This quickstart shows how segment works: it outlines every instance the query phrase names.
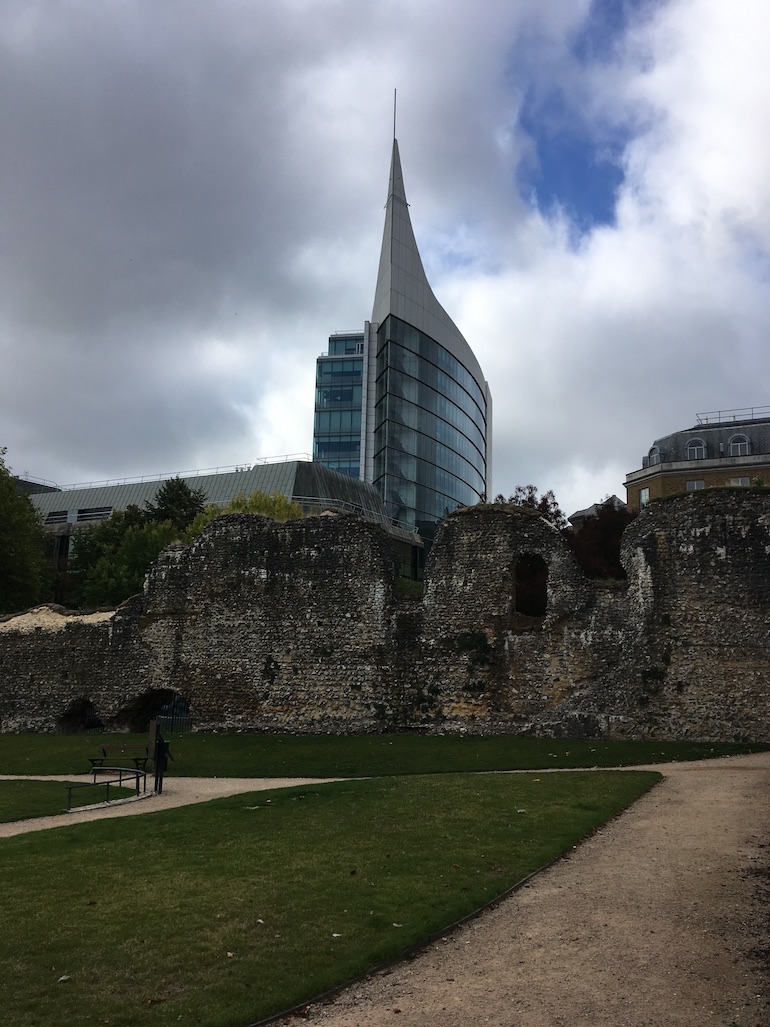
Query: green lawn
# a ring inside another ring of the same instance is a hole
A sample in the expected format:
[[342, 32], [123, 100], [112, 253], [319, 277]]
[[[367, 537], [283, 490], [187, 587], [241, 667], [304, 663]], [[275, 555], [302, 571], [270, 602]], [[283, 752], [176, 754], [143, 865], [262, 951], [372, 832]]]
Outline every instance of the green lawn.
[[[31, 781], [0, 781], [0, 823], [58, 814], [67, 810], [67, 785], [63, 782]], [[105, 787], [102, 782], [73, 790], [72, 807], [78, 807], [103, 802], [105, 798]], [[136, 790], [110, 785], [110, 800], [134, 795]]]
[[[765, 749], [769, 746], [683, 742], [554, 739], [399, 735], [327, 736], [285, 736], [246, 734], [188, 734], [170, 739], [173, 758], [168, 773], [192, 776], [360, 776], [521, 769], [631, 766], [646, 763], [686, 760]], [[98, 754], [99, 745], [111, 743], [145, 744], [146, 735], [0, 735], [0, 774], [28, 774], [81, 773], [88, 770], [88, 757]]]
[[[508, 769], [606, 767], [699, 758], [766, 749], [762, 746], [687, 743], [377, 735], [348, 737], [190, 734], [172, 738], [171, 774], [206, 776], [369, 776], [367, 780], [254, 793], [191, 807], [34, 833], [0, 840], [0, 1011], [0, 1022], [16, 1027], [53, 1023], [63, 1027], [198, 1024], [208, 1027], [241, 1027], [311, 997], [401, 953], [479, 907], [569, 848], [647, 789], [660, 775], [635, 771], [512, 775], [467, 773]], [[84, 773], [101, 744], [145, 742], [141, 735], [1, 735], [0, 774]], [[0, 798], [15, 818], [26, 800], [28, 815], [39, 815], [51, 795], [55, 813], [65, 804], [64, 784], [0, 782]], [[27, 784], [54, 787], [52, 793], [25, 789]]]
[[196, 806], [18, 836], [0, 841], [0, 968], [0, 1007], [3, 1023], [13, 1027], [54, 1024], [58, 1027], [191, 1025], [242, 1027], [353, 977], [473, 911], [573, 845], [651, 786], [659, 774], [602, 771], [593, 773], [500, 775], [440, 775], [380, 778], [241, 795]]

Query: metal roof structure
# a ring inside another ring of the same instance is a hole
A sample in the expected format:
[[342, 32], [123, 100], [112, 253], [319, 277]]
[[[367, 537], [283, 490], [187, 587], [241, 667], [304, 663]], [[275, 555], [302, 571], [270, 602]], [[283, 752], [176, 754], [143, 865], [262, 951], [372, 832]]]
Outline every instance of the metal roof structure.
[[[192, 488], [204, 491], [206, 505], [215, 504], [224, 507], [239, 494], [247, 498], [255, 491], [281, 495], [300, 504], [307, 513], [328, 508], [344, 512], [354, 512], [373, 522], [382, 524], [392, 533], [419, 545], [419, 540], [415, 533], [389, 524], [382, 499], [372, 486], [308, 460], [288, 460], [240, 467], [221, 472], [193, 472], [177, 475]], [[113, 511], [126, 509], [133, 504], [141, 508], [154, 499], [159, 487], [172, 475], [163, 478], [141, 479], [60, 489], [32, 494], [30, 499], [40, 514], [46, 527], [54, 528], [58, 525], [83, 525], [109, 517]]]

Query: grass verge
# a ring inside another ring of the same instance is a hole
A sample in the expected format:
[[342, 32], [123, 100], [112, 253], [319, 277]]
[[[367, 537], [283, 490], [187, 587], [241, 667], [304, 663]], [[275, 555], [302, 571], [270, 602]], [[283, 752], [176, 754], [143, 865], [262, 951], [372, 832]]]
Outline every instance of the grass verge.
[[[62, 813], [67, 809], [67, 785], [63, 782], [33, 781], [0, 781], [0, 823], [4, 823]], [[73, 793], [73, 807], [92, 805], [104, 801], [105, 795], [104, 783], [76, 789]], [[134, 794], [136, 790], [110, 785], [110, 799], [124, 798]]]
[[241, 795], [193, 807], [18, 836], [0, 841], [3, 901], [0, 907], [0, 1003], [4, 1022], [19, 1027], [55, 1022], [59, 1027], [192, 1025], [239, 1027], [298, 1003], [366, 971], [479, 907], [561, 853], [645, 791], [660, 776], [651, 772], [600, 772], [557, 775], [441, 775], [365, 780]]
[[[170, 739], [174, 758], [168, 773], [185, 776], [294, 777], [370, 776], [551, 768], [612, 767], [696, 759], [767, 750], [770, 746], [728, 743], [673, 742], [653, 740], [560, 739], [399, 735], [322, 736], [286, 736], [247, 734], [213, 734], [191, 733]], [[95, 755], [102, 744], [145, 744], [147, 735], [20, 735], [0, 735], [0, 774], [55, 774], [82, 773], [88, 769], [88, 757]]]

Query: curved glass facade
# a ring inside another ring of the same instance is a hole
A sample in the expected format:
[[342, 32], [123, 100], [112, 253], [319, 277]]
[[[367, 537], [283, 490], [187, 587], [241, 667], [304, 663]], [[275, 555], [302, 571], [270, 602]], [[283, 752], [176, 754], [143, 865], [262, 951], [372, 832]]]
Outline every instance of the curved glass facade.
[[314, 458], [373, 484], [382, 496], [391, 522], [420, 533], [426, 544], [419, 553], [421, 560], [440, 521], [459, 506], [476, 504], [485, 495], [491, 475], [491, 395], [478, 362], [464, 337], [435, 297], [426, 277], [412, 228], [397, 143], [394, 138], [382, 245], [371, 320], [365, 324], [363, 335], [351, 332], [332, 335], [328, 355], [319, 357], [317, 366], [314, 443]]
[[383, 496], [390, 518], [416, 526], [424, 537], [431, 538], [438, 522], [458, 506], [476, 504], [484, 492], [487, 478], [486, 445], [488, 413], [484, 387], [457, 358], [427, 335], [391, 314], [377, 330], [374, 417], [374, 484]]

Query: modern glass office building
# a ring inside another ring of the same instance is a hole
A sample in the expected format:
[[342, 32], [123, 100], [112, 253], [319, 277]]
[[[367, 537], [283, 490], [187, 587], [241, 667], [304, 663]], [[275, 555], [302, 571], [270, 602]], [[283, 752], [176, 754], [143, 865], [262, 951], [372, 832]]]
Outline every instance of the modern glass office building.
[[360, 478], [361, 426], [364, 336], [362, 332], [333, 334], [329, 339], [328, 353], [318, 358], [316, 368], [316, 390], [313, 447], [313, 460], [355, 478]]
[[372, 317], [362, 332], [331, 336], [328, 355], [318, 358], [314, 458], [328, 465], [354, 474], [355, 419], [359, 416], [358, 476], [378, 488], [392, 521], [417, 529], [427, 542], [432, 538], [438, 523], [457, 506], [474, 504], [485, 496], [491, 475], [491, 395], [473, 351], [436, 299], [427, 280], [411, 226], [397, 143], [394, 139], [382, 248]]

